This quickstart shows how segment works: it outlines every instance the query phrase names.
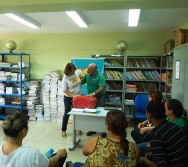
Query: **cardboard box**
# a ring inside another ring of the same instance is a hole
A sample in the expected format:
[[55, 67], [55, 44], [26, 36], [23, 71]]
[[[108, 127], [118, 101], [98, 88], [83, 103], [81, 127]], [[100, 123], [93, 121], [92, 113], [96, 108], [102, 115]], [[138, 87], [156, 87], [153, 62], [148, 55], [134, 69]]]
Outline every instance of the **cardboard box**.
[[180, 29], [174, 32], [175, 42], [175, 47], [179, 46], [187, 42], [188, 42], [188, 29]]
[[167, 41], [166, 42], [164, 48], [164, 52], [165, 54], [168, 53], [173, 50], [174, 46], [174, 41], [175, 40], [171, 39]]

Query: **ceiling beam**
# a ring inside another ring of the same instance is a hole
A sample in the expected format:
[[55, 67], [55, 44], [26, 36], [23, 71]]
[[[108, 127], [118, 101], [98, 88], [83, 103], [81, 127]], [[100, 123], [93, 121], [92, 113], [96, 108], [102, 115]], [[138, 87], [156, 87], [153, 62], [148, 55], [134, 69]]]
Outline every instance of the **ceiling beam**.
[[26, 13], [45, 12], [49, 12], [66, 11], [70, 10], [79, 11], [83, 11], [102, 10], [117, 10], [138, 8], [143, 9], [150, 9], [181, 8], [188, 8], [188, 0], [135, 0], [52, 0], [21, 0], [1, 0], [0, 7], [0, 13]]

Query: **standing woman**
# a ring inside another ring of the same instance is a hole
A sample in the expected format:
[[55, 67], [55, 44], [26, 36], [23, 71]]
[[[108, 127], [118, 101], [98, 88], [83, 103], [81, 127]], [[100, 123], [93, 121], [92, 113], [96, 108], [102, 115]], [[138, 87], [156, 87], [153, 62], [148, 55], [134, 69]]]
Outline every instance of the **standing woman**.
[[[62, 137], [66, 138], [67, 136], [67, 134], [66, 133], [68, 120], [70, 115], [67, 113], [71, 111], [72, 101], [73, 97], [81, 94], [81, 85], [80, 74], [77, 74], [76, 72], [76, 68], [73, 63], [68, 63], [65, 68], [64, 71], [64, 76], [62, 81], [62, 85], [64, 96], [64, 102], [65, 110], [62, 122]], [[81, 131], [78, 132], [81, 134]]]

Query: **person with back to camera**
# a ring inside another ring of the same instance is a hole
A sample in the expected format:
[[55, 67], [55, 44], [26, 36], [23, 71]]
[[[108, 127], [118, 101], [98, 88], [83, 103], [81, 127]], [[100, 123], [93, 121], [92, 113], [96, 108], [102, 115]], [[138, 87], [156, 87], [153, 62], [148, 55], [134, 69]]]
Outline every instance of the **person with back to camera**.
[[[175, 99], [167, 99], [165, 103], [165, 113], [167, 117], [166, 118], [167, 121], [174, 123], [179, 126], [188, 134], [188, 125], [187, 120], [183, 116], [184, 108], [182, 104], [179, 100]], [[146, 142], [140, 143], [138, 144], [139, 152], [140, 152], [140, 156], [144, 156], [147, 152], [151, 152], [149, 141], [150, 135], [151, 134], [147, 133], [142, 140]]]
[[[70, 115], [67, 113], [71, 111], [72, 101], [73, 97], [79, 95], [81, 95], [81, 86], [80, 73], [76, 73], [76, 68], [74, 64], [70, 63], [68, 63], [65, 68], [64, 71], [65, 76], [64, 74], [62, 81], [62, 85], [64, 96], [64, 102], [65, 110], [62, 122], [62, 134], [61, 132], [62, 137], [66, 138], [67, 136], [66, 132], [67, 128], [68, 120], [70, 116]], [[83, 133], [80, 131], [78, 131], [78, 134], [80, 135]]]
[[74, 163], [74, 167], [106, 167], [134, 167], [137, 165], [138, 155], [138, 149], [135, 143], [129, 142], [126, 138], [126, 128], [128, 127], [128, 123], [126, 119], [126, 117], [122, 111], [115, 109], [113, 109], [108, 112], [106, 116], [106, 129], [109, 137], [105, 138], [99, 137], [95, 137], [89, 140], [84, 146], [82, 151], [84, 155], [88, 157], [85, 163], [80, 163], [78, 162]]
[[188, 136], [184, 130], [179, 126], [173, 123], [166, 120], [165, 109], [164, 103], [158, 100], [152, 100], [147, 104], [146, 108], [146, 112], [148, 120], [155, 126], [149, 134], [150, 136], [150, 146], [152, 154], [152, 157], [147, 154], [146, 157], [143, 157], [139, 158], [139, 166], [150, 167], [187, 167], [188, 165]]
[[[154, 127], [148, 120], [145, 120], [145, 121], [138, 124], [137, 129], [136, 127], [133, 131], [132, 129], [131, 135], [135, 142], [138, 144], [143, 142], [143, 139], [147, 133], [151, 131]], [[157, 100], [164, 102], [164, 99], [161, 91], [157, 90], [153, 90], [149, 91], [149, 96], [148, 94], [149, 101], [154, 100], [154, 99]]]
[[[88, 65], [87, 75], [86, 73], [82, 81], [82, 85], [83, 84], [87, 83], [87, 87], [88, 95], [86, 96], [90, 96], [98, 98], [97, 99], [97, 107], [104, 107], [105, 105], [106, 94], [105, 91], [106, 81], [103, 75], [99, 72], [96, 64], [92, 63]], [[89, 131], [88, 133], [87, 131], [87, 136], [90, 136], [97, 133], [93, 131]], [[101, 136], [105, 137], [106, 135], [106, 133], [101, 133]]]
[[49, 160], [46, 156], [36, 149], [23, 146], [22, 147], [22, 142], [25, 136], [27, 135], [28, 131], [28, 122], [27, 115], [22, 112], [16, 111], [11, 114], [8, 115], [4, 120], [2, 124], [3, 131], [6, 136], [6, 141], [4, 145], [0, 145], [0, 166], [7, 167], [53, 167], [57, 165], [58, 161], [60, 161], [63, 157], [63, 163], [65, 162], [67, 155], [66, 149], [62, 149], [58, 150], [57, 154], [52, 157]]

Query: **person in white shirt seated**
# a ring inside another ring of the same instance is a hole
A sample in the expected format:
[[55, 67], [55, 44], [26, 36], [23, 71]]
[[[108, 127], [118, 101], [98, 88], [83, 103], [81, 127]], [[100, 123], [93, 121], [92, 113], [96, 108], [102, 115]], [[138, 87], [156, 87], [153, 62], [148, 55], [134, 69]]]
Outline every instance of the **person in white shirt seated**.
[[53, 167], [60, 163], [58, 162], [61, 160], [65, 161], [67, 154], [66, 149], [60, 149], [54, 156], [49, 159], [46, 156], [36, 149], [23, 146], [22, 145], [23, 138], [27, 135], [28, 131], [28, 121], [27, 116], [24, 112], [15, 111], [7, 116], [4, 120], [2, 124], [3, 131], [6, 136], [6, 141], [4, 145], [0, 145], [0, 166], [3, 167]]

